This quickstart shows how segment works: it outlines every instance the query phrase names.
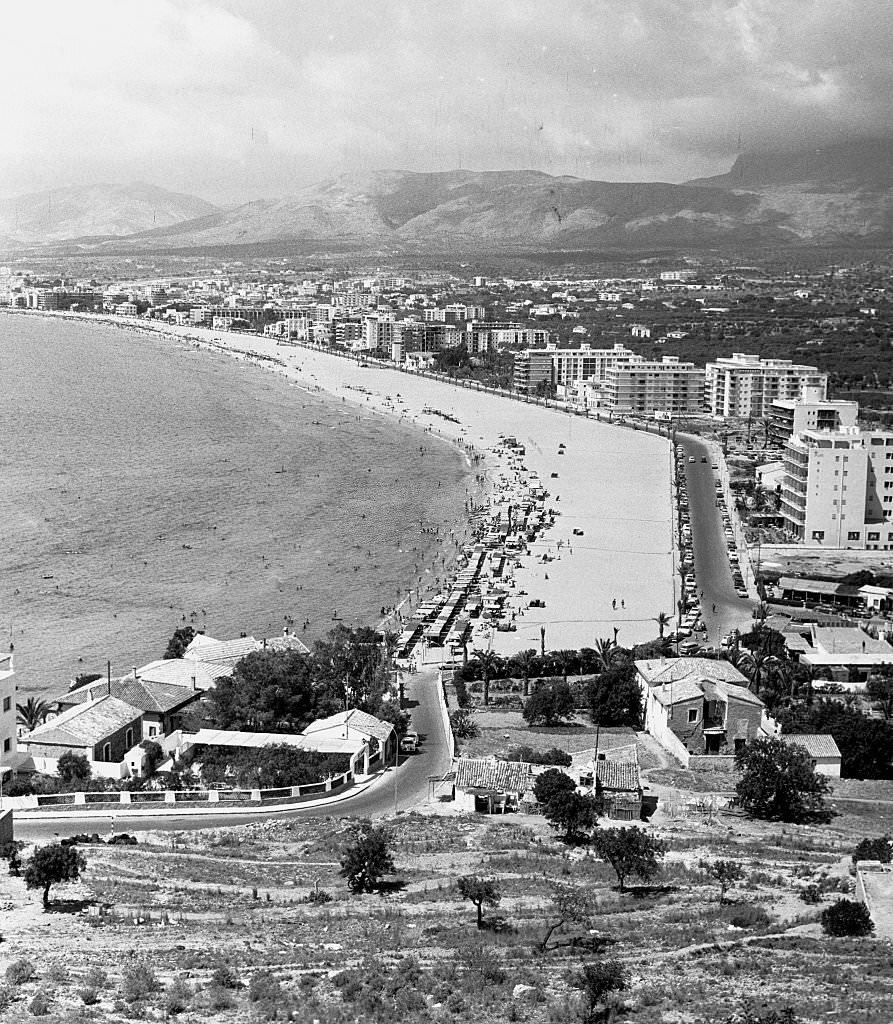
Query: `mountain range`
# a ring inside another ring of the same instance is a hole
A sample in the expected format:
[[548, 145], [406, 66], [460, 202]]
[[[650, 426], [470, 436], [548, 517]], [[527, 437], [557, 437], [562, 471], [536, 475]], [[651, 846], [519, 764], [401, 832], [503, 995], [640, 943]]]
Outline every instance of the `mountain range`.
[[284, 198], [259, 200], [223, 209], [197, 198], [146, 185], [99, 185], [41, 193], [0, 203], [0, 243], [17, 248], [76, 240], [79, 247], [165, 249], [285, 242], [481, 251], [510, 247], [569, 249], [852, 243], [886, 243], [893, 239], [893, 141], [866, 140], [791, 152], [741, 155], [727, 174], [677, 184], [604, 182], [532, 171], [469, 171], [419, 172], [392, 170], [342, 176], [303, 188]]

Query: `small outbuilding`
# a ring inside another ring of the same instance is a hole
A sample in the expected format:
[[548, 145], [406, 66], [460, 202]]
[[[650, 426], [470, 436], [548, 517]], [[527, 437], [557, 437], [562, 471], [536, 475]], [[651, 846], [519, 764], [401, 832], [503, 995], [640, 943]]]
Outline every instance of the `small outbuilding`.
[[812, 760], [816, 772], [831, 777], [839, 778], [841, 774], [842, 755], [832, 735], [825, 734], [788, 734], [780, 737], [786, 744], [802, 746], [807, 752]]
[[454, 794], [456, 803], [465, 811], [488, 813], [502, 813], [519, 810], [522, 802], [532, 788], [534, 777], [533, 766], [525, 762], [503, 761], [494, 758], [480, 759], [460, 757], [455, 762]]

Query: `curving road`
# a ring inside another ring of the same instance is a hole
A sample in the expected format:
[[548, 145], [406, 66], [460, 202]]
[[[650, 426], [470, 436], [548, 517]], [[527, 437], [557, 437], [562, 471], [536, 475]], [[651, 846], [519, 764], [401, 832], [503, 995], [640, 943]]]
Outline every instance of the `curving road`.
[[[752, 602], [737, 595], [732, 579], [720, 510], [716, 505], [715, 481], [716, 473], [712, 468], [713, 452], [705, 441], [689, 435], [679, 435], [676, 441], [685, 447], [686, 457], [685, 466], [694, 551], [696, 581], [701, 597], [702, 618], [707, 627], [707, 642], [716, 646], [723, 634], [734, 628], [746, 631], [752, 627]], [[690, 456], [695, 458], [694, 464], [687, 461]]]
[[[219, 828], [274, 818], [282, 820], [336, 816], [380, 817], [408, 810], [430, 799], [438, 799], [429, 783], [429, 777], [444, 775], [450, 763], [446, 737], [437, 699], [438, 675], [436, 670], [429, 669], [406, 679], [406, 699], [412, 718], [412, 727], [423, 738], [417, 754], [401, 757], [398, 769], [391, 768], [364, 790], [324, 805], [296, 807], [282, 812], [256, 808], [217, 814], [148, 816], [123, 812], [90, 817], [61, 814], [51, 820], [30, 820], [23, 814], [15, 816], [15, 835], [18, 840], [43, 842], [80, 833], [138, 832], [145, 831], [178, 831]], [[442, 785], [437, 792], [446, 792]]]

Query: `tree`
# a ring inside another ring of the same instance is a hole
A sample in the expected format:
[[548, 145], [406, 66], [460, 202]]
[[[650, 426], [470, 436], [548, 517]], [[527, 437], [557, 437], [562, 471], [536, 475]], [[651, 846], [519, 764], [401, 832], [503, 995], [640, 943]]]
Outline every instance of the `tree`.
[[871, 934], [875, 928], [867, 907], [863, 903], [845, 899], [841, 899], [823, 911], [821, 917], [821, 923], [824, 931], [829, 935], [839, 937], [857, 937]]
[[26, 865], [24, 878], [28, 889], [43, 889], [43, 906], [48, 908], [50, 901], [49, 897], [51, 885], [77, 880], [88, 865], [85, 858], [75, 845], [65, 846], [58, 844], [50, 844], [46, 846], [36, 848]]
[[748, 678], [752, 692], [759, 694], [765, 687], [772, 675], [777, 672], [780, 662], [778, 658], [763, 649], [751, 651], [747, 650], [741, 652], [736, 661], [736, 667]]
[[472, 902], [476, 908], [477, 914], [477, 930], [483, 930], [483, 906], [493, 907], [498, 905], [501, 899], [500, 889], [498, 883], [495, 879], [489, 879], [473, 875], [460, 877], [457, 882], [457, 891], [461, 897]]
[[573, 761], [571, 755], [558, 747], [553, 747], [545, 751], [540, 751], [528, 745], [520, 745], [512, 748], [504, 755], [505, 760], [533, 764], [569, 767]]
[[578, 655], [576, 651], [569, 649], [562, 649], [552, 652], [551, 656], [562, 672], [563, 681], [567, 683], [570, 668], [578, 663]]
[[164, 753], [160, 744], [153, 740], [148, 739], [141, 742], [140, 745], [144, 752], [145, 762], [145, 776], [149, 778], [154, 775], [157, 767], [164, 759]]
[[[251, 731], [296, 733], [306, 727], [316, 716], [326, 693], [316, 690], [312, 662], [306, 656], [295, 650], [277, 651], [260, 650], [249, 654], [236, 664], [232, 676], [220, 678], [206, 699], [213, 724], [218, 728]], [[327, 712], [335, 710], [338, 705], [334, 702], [321, 708]]]
[[524, 649], [513, 656], [511, 660], [514, 665], [521, 671], [523, 680], [523, 696], [526, 697], [530, 694], [530, 677], [531, 671], [538, 661], [538, 656], [535, 649]]
[[672, 621], [672, 616], [668, 613], [661, 611], [654, 619], [658, 626], [659, 634], [659, 639], [664, 640], [664, 632], [666, 628]]
[[28, 731], [32, 731], [44, 722], [50, 710], [50, 706], [44, 701], [29, 696], [24, 704], [17, 704], [17, 723], [22, 726]]
[[636, 679], [636, 671], [633, 663], [618, 663], [587, 681], [586, 688], [588, 709], [592, 721], [603, 726], [631, 726], [636, 729], [641, 724], [642, 706], [642, 694]]
[[189, 645], [196, 635], [196, 630], [190, 625], [177, 628], [168, 642], [167, 646], [163, 655], [163, 659], [167, 660], [172, 659], [181, 659]]
[[550, 799], [543, 807], [543, 813], [550, 825], [561, 832], [568, 843], [579, 842], [588, 838], [591, 830], [596, 823], [596, 803], [592, 796], [580, 794], [574, 790], [554, 793]]
[[69, 785], [83, 785], [92, 777], [92, 768], [85, 754], [76, 754], [72, 751], [67, 751], [58, 758], [57, 765], [57, 774], [62, 781]]
[[589, 925], [595, 906], [593, 898], [588, 892], [580, 888], [557, 881], [549, 897], [552, 904], [552, 912], [547, 920], [547, 929], [540, 943], [540, 950], [545, 953], [552, 935], [571, 923], [585, 928]]
[[402, 710], [397, 699], [393, 699], [380, 702], [374, 713], [377, 718], [390, 724], [394, 727], [398, 739], [403, 737], [410, 727], [411, 717], [409, 712]]
[[600, 638], [595, 641], [594, 653], [599, 670], [603, 672], [608, 670], [616, 661], [620, 655], [620, 648], [617, 647], [616, 641], [608, 638]]
[[611, 992], [624, 989], [627, 984], [626, 974], [622, 964], [616, 958], [583, 965], [580, 973], [574, 980], [575, 987], [581, 989], [586, 999], [586, 1021], [593, 1022], [610, 1017], [607, 1008], [600, 1010], [600, 1006]]
[[574, 710], [573, 694], [569, 685], [562, 681], [553, 681], [547, 684], [538, 686], [526, 701], [522, 714], [526, 722], [530, 725], [541, 724], [551, 726], [572, 715]]
[[736, 765], [743, 775], [736, 788], [738, 802], [752, 817], [790, 822], [802, 822], [821, 819], [827, 815], [823, 797], [831, 791], [826, 777], [816, 773], [811, 759], [805, 748], [773, 738], [755, 740], [736, 753]]
[[353, 840], [342, 850], [340, 874], [345, 878], [350, 889], [355, 893], [371, 892], [378, 888], [383, 875], [392, 873], [395, 869], [393, 860], [389, 847], [390, 835], [386, 829], [373, 827], [370, 822], [362, 822], [353, 829]]
[[480, 669], [483, 685], [483, 691], [482, 698], [484, 706], [489, 706], [489, 681], [491, 675], [501, 660], [497, 653], [491, 650], [485, 650], [477, 648], [472, 651], [473, 658], [477, 663]]
[[740, 862], [721, 859], [709, 865], [707, 871], [710, 876], [717, 881], [720, 887], [720, 904], [724, 903], [727, 891], [736, 883], [745, 877], [745, 873]]
[[533, 788], [534, 795], [541, 806], [545, 807], [556, 794], [575, 792], [576, 786], [573, 780], [565, 773], [555, 768], [546, 771], [536, 777]]
[[873, 839], [867, 838], [860, 841], [852, 854], [852, 858], [855, 863], [861, 860], [874, 860], [889, 864], [893, 858], [893, 842], [888, 834], [882, 837]]
[[343, 707], [346, 700], [350, 705], [367, 711], [376, 706], [381, 696], [389, 687], [388, 674], [382, 656], [382, 642], [378, 633], [370, 627], [349, 628], [340, 623], [323, 638], [314, 644], [312, 657], [307, 662], [313, 673], [313, 688], [337, 708]]
[[620, 891], [624, 891], [626, 878], [636, 876], [644, 882], [650, 881], [659, 871], [660, 863], [667, 849], [665, 844], [643, 829], [632, 827], [601, 829], [594, 834], [593, 846], [597, 855], [611, 864], [618, 878]]
[[477, 724], [474, 720], [473, 714], [469, 710], [459, 709], [450, 713], [450, 721], [453, 734], [457, 740], [463, 740], [474, 739], [479, 733], [479, 729]]

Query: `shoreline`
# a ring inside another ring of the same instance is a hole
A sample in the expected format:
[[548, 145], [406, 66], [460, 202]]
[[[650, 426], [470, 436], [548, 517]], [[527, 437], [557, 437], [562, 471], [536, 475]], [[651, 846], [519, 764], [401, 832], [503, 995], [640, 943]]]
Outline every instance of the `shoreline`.
[[[555, 524], [531, 544], [527, 556], [518, 559], [511, 574], [506, 609], [516, 627], [515, 631], [477, 630], [472, 646], [489, 646], [505, 655], [527, 647], [553, 649], [591, 646], [599, 636], [629, 646], [656, 637], [655, 615], [664, 610], [674, 616], [673, 583], [672, 448], [666, 437], [511, 398], [506, 394], [474, 389], [308, 346], [278, 343], [277, 339], [105, 315], [40, 312], [38, 316], [107, 325], [225, 354], [284, 376], [292, 386], [320, 393], [401, 422], [463, 453], [476, 483], [487, 503], [498, 497], [500, 487], [537, 485], [549, 489], [549, 503], [556, 515]], [[448, 588], [457, 568], [456, 557], [472, 525], [469, 519], [442, 539], [440, 565], [424, 582], [426, 591]], [[502, 434], [515, 436], [527, 450], [520, 467], [496, 452]], [[394, 609], [412, 606], [412, 592], [423, 601], [421, 585], [399, 601]], [[10, 315], [33, 316], [35, 311], [5, 311]], [[543, 607], [528, 605], [536, 597]]]

